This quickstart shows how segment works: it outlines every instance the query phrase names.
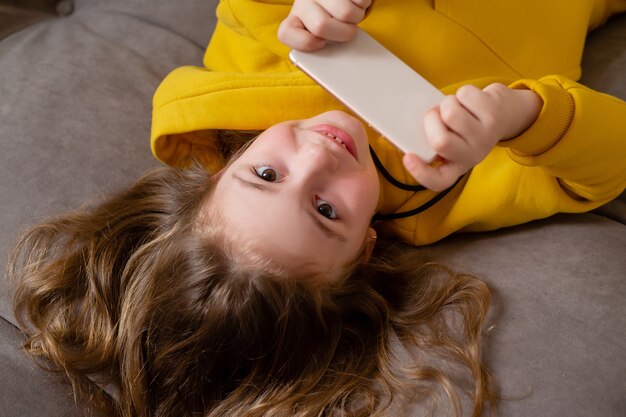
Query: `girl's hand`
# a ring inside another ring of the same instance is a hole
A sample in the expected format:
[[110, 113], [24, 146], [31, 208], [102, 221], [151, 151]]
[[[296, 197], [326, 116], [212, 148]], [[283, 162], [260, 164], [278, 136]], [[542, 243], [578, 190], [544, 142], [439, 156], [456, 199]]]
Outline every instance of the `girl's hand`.
[[543, 105], [542, 99], [535, 93], [529, 90], [515, 90], [498, 83], [487, 86], [482, 90], [475, 86], [467, 85], [460, 88], [455, 95], [446, 96], [441, 104], [430, 110], [424, 117], [424, 124], [428, 140], [440, 157], [432, 164], [427, 164], [411, 152], [403, 156], [403, 163], [408, 172], [422, 185], [435, 191], [441, 191], [449, 187], [462, 175], [485, 158], [490, 151], [499, 141], [513, 138], [524, 132], [536, 119]]
[[356, 32], [357, 24], [363, 20], [366, 10], [371, 4], [372, 0], [295, 0], [289, 15], [281, 24], [278, 30], [278, 37], [281, 42], [294, 49], [305, 51], [310, 51], [322, 48], [327, 41], [343, 42], [352, 39]]

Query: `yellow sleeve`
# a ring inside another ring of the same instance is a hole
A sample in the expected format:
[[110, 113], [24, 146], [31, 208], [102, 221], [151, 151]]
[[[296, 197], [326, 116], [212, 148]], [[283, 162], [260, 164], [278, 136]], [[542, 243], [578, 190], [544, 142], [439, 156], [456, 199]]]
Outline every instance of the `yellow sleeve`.
[[[432, 207], [418, 215], [388, 222], [388, 231], [413, 244], [420, 245], [431, 243], [457, 231], [486, 231], [519, 224], [546, 217], [559, 212], [582, 212], [591, 210], [618, 196], [626, 188], [626, 103], [614, 97], [597, 92], [560, 76], [551, 76], [536, 80], [522, 80], [512, 84], [512, 88], [528, 88], [538, 93], [544, 101], [542, 111], [533, 125], [518, 137], [502, 142], [480, 163], [472, 169], [448, 195]], [[425, 192], [414, 193], [396, 212], [408, 211], [433, 197]]]
[[293, 70], [288, 58], [289, 48], [280, 42], [276, 36], [279, 25], [288, 16], [292, 1], [278, 0], [221, 0], [216, 11], [218, 21], [210, 42], [205, 52], [204, 61], [204, 66], [214, 71], [233, 72], [280, 72]]
[[560, 76], [548, 76], [537, 81], [523, 80], [515, 83], [510, 87], [531, 89], [541, 96], [544, 102], [543, 108], [536, 122], [518, 138], [503, 142], [499, 145], [508, 148], [511, 159], [521, 165], [531, 167], [540, 167], [558, 180], [560, 185], [576, 200], [594, 202], [598, 205], [606, 203], [621, 193], [626, 185], [626, 103], [614, 97], [598, 92]]

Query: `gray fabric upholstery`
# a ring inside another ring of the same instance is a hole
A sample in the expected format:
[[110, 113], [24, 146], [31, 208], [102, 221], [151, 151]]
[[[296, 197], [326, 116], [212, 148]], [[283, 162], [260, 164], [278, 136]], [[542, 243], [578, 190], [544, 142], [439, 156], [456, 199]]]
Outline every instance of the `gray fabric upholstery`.
[[[626, 100], [626, 19], [623, 15], [614, 18], [605, 26], [593, 32], [588, 36], [582, 62], [583, 73], [581, 82], [590, 87]], [[597, 210], [594, 212], [626, 224], [626, 191], [620, 197]]]
[[[211, 34], [215, 0], [109, 0], [76, 0], [71, 14], [42, 21], [0, 41], [0, 193], [3, 209], [0, 218], [0, 268], [4, 269], [6, 256], [20, 230], [48, 216], [78, 207], [83, 203], [128, 185], [149, 168], [158, 165], [148, 147], [152, 93], [162, 78], [175, 66], [201, 64], [203, 50]], [[587, 416], [618, 417], [626, 414], [626, 226], [605, 216], [624, 221], [626, 199], [622, 198], [591, 215], [565, 215], [493, 233], [459, 235], [422, 250], [436, 259], [480, 276], [489, 283], [495, 293], [494, 328], [486, 342], [487, 358], [503, 387], [504, 395], [519, 399], [502, 401], [500, 415], [512, 417], [531, 416]], [[82, 408], [75, 406], [66, 388], [37, 367], [19, 350], [20, 334], [13, 326], [9, 289], [4, 281], [0, 286], [0, 412], [7, 417], [35, 415], [68, 416], [82, 415]], [[621, 16], [590, 35], [584, 58], [585, 83], [626, 99], [626, 16]]]
[[626, 99], [626, 83], [624, 79], [624, 70], [626, 66], [626, 21], [623, 15], [612, 18], [605, 26], [591, 32], [586, 41], [586, 46], [583, 54], [582, 67], [583, 74], [581, 81], [584, 84], [600, 91]]
[[[59, 376], [48, 372], [41, 368], [19, 349], [23, 341], [21, 333], [12, 325], [0, 317], [0, 414], [6, 417], [29, 417], [34, 416], [75, 417], [87, 415], [87, 410], [84, 406], [73, 401], [72, 393], [68, 386], [59, 382]], [[94, 413], [94, 417], [99, 415]]]
[[626, 236], [626, 226], [596, 215], [564, 215], [518, 227], [487, 234], [458, 235], [426, 250], [432, 258], [481, 277], [494, 291], [494, 328], [486, 340], [487, 359], [501, 385], [504, 397], [521, 399], [503, 400], [500, 405], [502, 416], [519, 416], [618, 417], [626, 414]]
[[[189, 1], [158, 1], [159, 7], [149, 7], [147, 1], [101, 3], [103, 2], [77, 2], [73, 14], [45, 21], [4, 39], [0, 45], [0, 120], [2, 138], [0, 142], [0, 188], [5, 201], [0, 228], [0, 252], [6, 254], [19, 232], [30, 224], [50, 215], [78, 207], [86, 201], [130, 183], [149, 168], [159, 164], [151, 155], [148, 142], [151, 116], [151, 96], [161, 79], [175, 67], [188, 64], [201, 64], [204, 49], [212, 31], [215, 2]], [[11, 318], [7, 291], [3, 289], [0, 296], [0, 311], [4, 317]], [[133, 14], [142, 7], [154, 13], [159, 12], [160, 19]]]

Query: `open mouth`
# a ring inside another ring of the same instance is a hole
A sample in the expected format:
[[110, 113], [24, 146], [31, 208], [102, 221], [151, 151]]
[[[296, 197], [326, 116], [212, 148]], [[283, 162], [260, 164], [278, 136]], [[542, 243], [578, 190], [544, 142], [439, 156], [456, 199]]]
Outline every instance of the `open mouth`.
[[322, 125], [317, 125], [310, 128], [310, 130], [314, 131], [323, 135], [331, 139], [340, 146], [347, 150], [358, 162], [358, 157], [355, 144], [351, 136], [346, 132], [333, 125], [324, 124]]

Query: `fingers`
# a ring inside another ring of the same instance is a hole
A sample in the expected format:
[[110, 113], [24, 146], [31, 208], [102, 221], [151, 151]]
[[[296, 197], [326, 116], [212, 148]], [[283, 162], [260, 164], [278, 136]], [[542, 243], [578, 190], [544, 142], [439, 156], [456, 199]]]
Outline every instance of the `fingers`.
[[474, 117], [470, 114], [452, 97], [444, 101], [441, 106], [431, 109], [424, 117], [424, 127], [427, 138], [429, 142], [438, 155], [448, 161], [452, 161], [465, 166], [470, 167], [479, 161], [474, 148], [474, 144], [468, 137], [467, 133], [475, 130], [478, 123]]
[[372, 3], [372, 0], [351, 0], [352, 3], [361, 8], [365, 10], [367, 10]]
[[449, 129], [454, 131], [461, 135], [466, 132], [477, 130], [479, 123], [478, 118], [460, 102], [456, 95], [449, 95], [443, 99], [439, 106], [439, 112], [442, 119], [448, 127]]
[[290, 15], [280, 24], [277, 35], [280, 41], [291, 48], [302, 51], [313, 51], [321, 48], [326, 44], [325, 40], [314, 35], [306, 29], [304, 25], [296, 15]]
[[502, 137], [504, 129], [507, 125], [507, 108], [505, 100], [510, 94], [510, 89], [500, 84], [492, 84], [483, 90], [471, 85], [467, 85], [460, 88], [455, 95], [445, 97], [438, 107], [439, 118], [431, 112], [425, 119], [425, 127], [433, 148], [445, 159], [464, 163], [468, 168], [480, 162]]
[[426, 164], [414, 155], [405, 155], [403, 160], [405, 167], [413, 177], [426, 187], [439, 191], [452, 185], [458, 177], [483, 160], [499, 141], [514, 136], [527, 128], [535, 120], [543, 102], [535, 93], [513, 90], [501, 84], [492, 84], [482, 89], [469, 85], [459, 88], [455, 95], [445, 97], [439, 105], [429, 111], [424, 117], [424, 127], [428, 141], [442, 159], [442, 163], [430, 165]]
[[470, 169], [484, 158], [493, 146], [491, 136], [485, 134], [484, 124], [482, 118], [490, 117], [490, 113], [484, 110], [485, 107], [493, 107], [490, 97], [481, 90], [472, 86], [460, 88], [457, 94], [445, 97], [439, 105], [428, 111], [424, 117], [424, 127], [427, 139], [442, 160], [440, 164], [426, 164], [414, 155], [405, 155], [404, 160], [405, 167], [414, 178], [426, 187], [436, 191], [440, 191], [454, 184], [458, 177]]
[[447, 161], [441, 163], [429, 164], [424, 162], [416, 155], [412, 153], [408, 153], [403, 156], [403, 164], [406, 170], [422, 185], [434, 191], [439, 192], [444, 190], [453, 185], [456, 181], [466, 170], [454, 163]]
[[357, 24], [363, 20], [367, 9], [371, 4], [371, 0], [301, 0], [295, 2], [289, 15], [280, 25], [278, 33], [279, 40], [291, 48], [307, 51], [315, 50], [324, 46], [326, 41], [343, 42], [350, 40], [355, 36], [357, 29]]
[[505, 97], [510, 94], [512, 90], [508, 87], [500, 83], [492, 83], [484, 88], [482, 91], [486, 94], [494, 99], [499, 100], [503, 99]]
[[319, 5], [327, 12], [330, 17], [341, 22], [355, 24], [360, 23], [364, 18], [367, 7], [362, 7], [355, 1], [344, 0], [340, 1], [336, 0], [318, 0]]
[[[348, 21], [343, 21], [333, 16], [330, 11], [321, 5], [313, 2], [306, 12], [299, 16], [305, 28], [314, 36], [330, 41], [342, 42], [350, 40], [356, 34], [356, 25]], [[335, 6], [334, 9], [337, 9], [337, 13], [346, 14], [350, 13], [341, 11], [339, 6]], [[332, 0], [327, 1], [332, 4]]]
[[439, 106], [428, 111], [424, 118], [424, 126], [427, 138], [439, 157], [434, 163], [428, 164], [412, 153], [404, 154], [403, 163], [407, 171], [422, 185], [434, 191], [441, 191], [452, 185], [460, 175], [467, 171], [466, 157], [468, 153], [469, 144], [446, 125], [442, 119]]
[[491, 84], [483, 90], [475, 86], [469, 85], [462, 86], [455, 95], [461, 104], [473, 114], [480, 123], [482, 130], [490, 133], [490, 136], [497, 134], [495, 131], [498, 125], [498, 116], [501, 112], [501, 96], [508, 91], [507, 87], [501, 84]]
[[471, 109], [474, 116], [479, 119], [483, 113], [482, 108], [490, 106], [491, 99], [483, 90], [473, 85], [462, 85], [457, 91], [455, 95], [461, 104], [467, 109]]

